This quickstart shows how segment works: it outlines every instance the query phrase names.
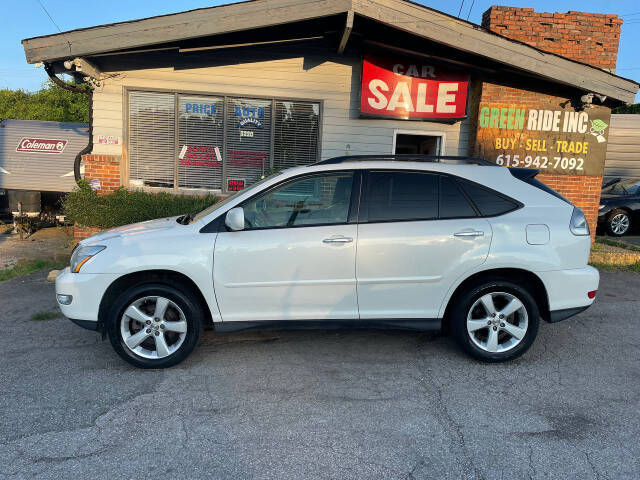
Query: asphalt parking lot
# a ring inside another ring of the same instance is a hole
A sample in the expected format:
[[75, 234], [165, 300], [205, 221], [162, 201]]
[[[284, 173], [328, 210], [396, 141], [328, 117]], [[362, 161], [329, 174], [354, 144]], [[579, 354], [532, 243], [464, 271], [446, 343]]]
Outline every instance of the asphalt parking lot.
[[615, 240], [620, 241], [638, 246], [640, 246], [640, 235], [628, 235], [620, 238], [616, 238]]
[[597, 303], [581, 315], [555, 325], [543, 324], [533, 349], [511, 364], [483, 365], [465, 357], [450, 339], [438, 335], [395, 331], [322, 331], [215, 334], [207, 331], [199, 348], [185, 363], [166, 371], [139, 371], [125, 364], [96, 333], [78, 328], [65, 319], [31, 320], [33, 313], [55, 310], [54, 289], [42, 273], [0, 284], [0, 372], [0, 478], [187, 478], [326, 479], [331, 478], [475, 479], [566, 478], [587, 479], [640, 478], [640, 273], [604, 272]]

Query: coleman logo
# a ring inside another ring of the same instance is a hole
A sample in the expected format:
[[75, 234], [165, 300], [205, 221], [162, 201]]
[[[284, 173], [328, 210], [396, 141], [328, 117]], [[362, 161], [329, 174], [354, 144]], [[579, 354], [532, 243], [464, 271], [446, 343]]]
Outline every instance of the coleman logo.
[[50, 139], [28, 138], [25, 137], [21, 139], [16, 149], [17, 152], [43, 153], [50, 154], [59, 154], [63, 152], [66, 146], [67, 142], [66, 140]]

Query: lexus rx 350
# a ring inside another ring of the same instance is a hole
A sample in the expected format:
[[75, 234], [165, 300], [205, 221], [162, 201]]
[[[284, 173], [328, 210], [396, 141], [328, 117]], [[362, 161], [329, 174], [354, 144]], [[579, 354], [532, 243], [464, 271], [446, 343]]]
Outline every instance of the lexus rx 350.
[[591, 306], [600, 280], [597, 270], [587, 265], [591, 238], [583, 212], [535, 179], [536, 171], [498, 167], [479, 159], [396, 157], [342, 157], [280, 172], [198, 213], [149, 221], [108, 230], [79, 242], [69, 264], [56, 278], [57, 300], [64, 315], [80, 325], [106, 334], [117, 354], [137, 367], [158, 368], [176, 365], [196, 347], [203, 327], [225, 332], [251, 328], [358, 327], [412, 329], [443, 329], [455, 337], [465, 351], [483, 361], [505, 361], [521, 355], [533, 344], [541, 319], [556, 323]]

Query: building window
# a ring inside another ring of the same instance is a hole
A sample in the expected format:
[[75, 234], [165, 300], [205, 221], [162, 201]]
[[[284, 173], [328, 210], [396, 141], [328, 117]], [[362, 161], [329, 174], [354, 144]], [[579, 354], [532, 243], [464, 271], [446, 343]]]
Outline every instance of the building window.
[[226, 165], [227, 189], [230, 185], [249, 185], [261, 179], [270, 170], [270, 159], [272, 124], [272, 100], [265, 100], [238, 98], [228, 98], [227, 103], [226, 144]]
[[279, 170], [317, 162], [320, 105], [316, 103], [285, 101], [275, 101], [275, 108], [274, 164], [274, 169]]
[[220, 97], [181, 96], [178, 102], [178, 136], [177, 183], [179, 188], [210, 189], [220, 190], [222, 186], [223, 171], [221, 150], [223, 142], [223, 119], [224, 99]]
[[245, 98], [229, 96], [193, 95], [174, 93], [131, 91], [129, 95], [129, 114], [128, 135], [130, 186], [207, 190], [236, 191], [246, 187], [275, 171], [316, 162], [319, 157], [320, 102]]
[[175, 143], [175, 100], [173, 94], [141, 92], [131, 92], [129, 99], [129, 160], [130, 182], [131, 186], [174, 187]]

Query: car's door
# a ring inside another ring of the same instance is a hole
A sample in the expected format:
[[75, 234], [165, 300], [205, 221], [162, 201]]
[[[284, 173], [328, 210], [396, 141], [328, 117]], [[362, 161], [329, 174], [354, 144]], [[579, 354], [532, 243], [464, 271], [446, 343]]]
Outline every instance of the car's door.
[[360, 319], [395, 318], [437, 318], [441, 303], [449, 288], [460, 275], [485, 261], [488, 254], [492, 233], [489, 222], [481, 217], [477, 209], [462, 191], [460, 186], [451, 177], [431, 173], [403, 171], [371, 171], [366, 176], [360, 210], [356, 266]]
[[356, 244], [357, 240], [356, 211], [359, 194], [359, 172], [337, 171], [295, 177], [243, 203], [246, 229], [239, 231], [224, 231], [218, 234], [214, 255], [214, 288], [223, 321], [300, 320], [319, 319], [358, 319], [355, 271]]

